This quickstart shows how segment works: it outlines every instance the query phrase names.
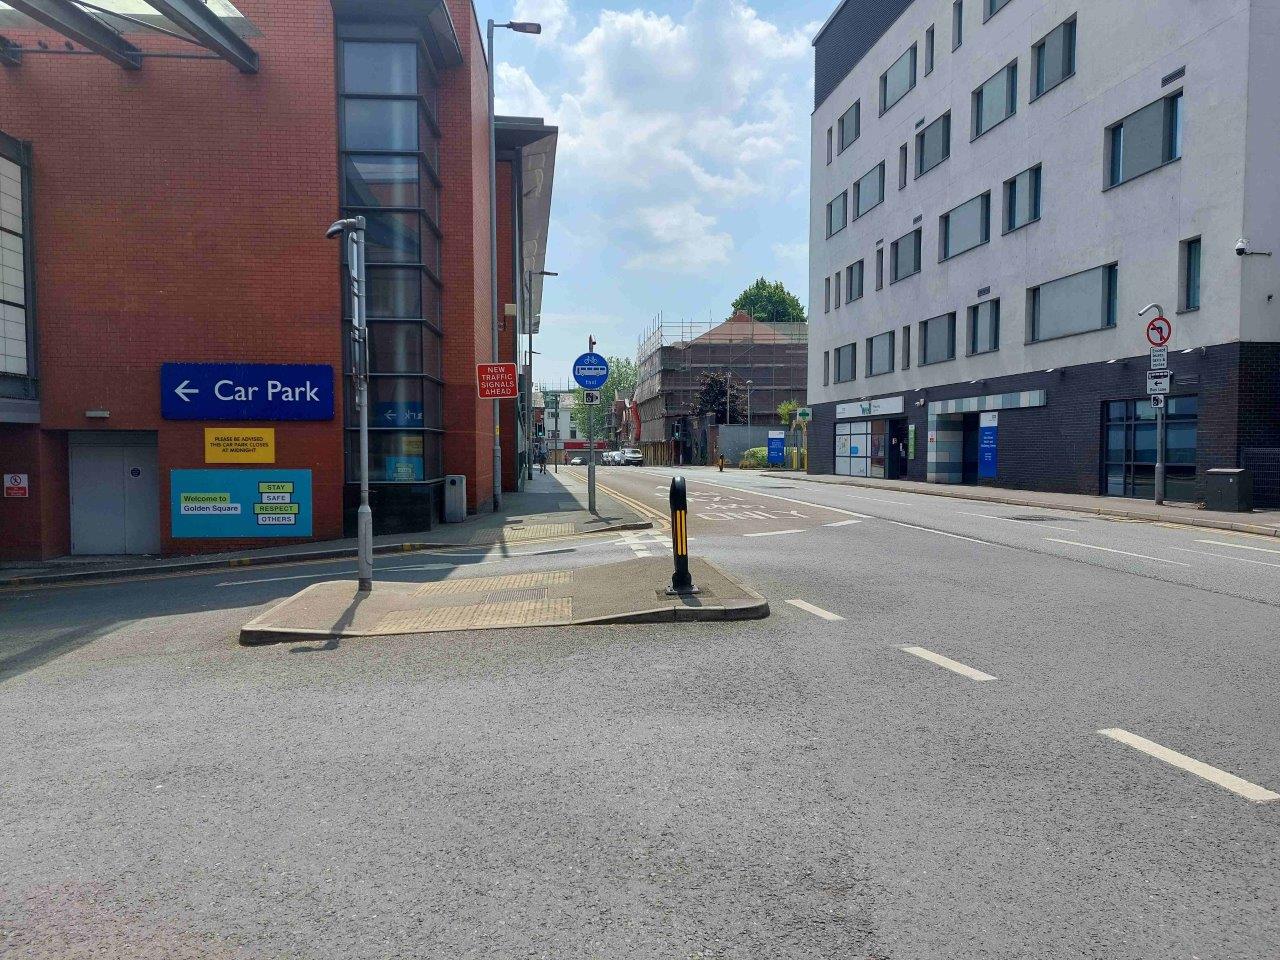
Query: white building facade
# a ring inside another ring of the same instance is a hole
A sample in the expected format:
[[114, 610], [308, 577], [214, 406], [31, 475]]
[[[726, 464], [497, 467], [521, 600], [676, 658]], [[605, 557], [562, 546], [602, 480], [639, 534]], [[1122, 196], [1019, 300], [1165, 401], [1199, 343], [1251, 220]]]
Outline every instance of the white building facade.
[[1150, 497], [1156, 448], [1154, 411], [1146, 392], [1148, 345], [1140, 308], [1157, 301], [1172, 324], [1168, 418], [1169, 499], [1195, 500], [1209, 467], [1248, 467], [1260, 502], [1280, 503], [1280, 255], [1280, 214], [1280, 0], [845, 0], [815, 39], [816, 106], [812, 119], [809, 399], [815, 413], [810, 435], [810, 471]]

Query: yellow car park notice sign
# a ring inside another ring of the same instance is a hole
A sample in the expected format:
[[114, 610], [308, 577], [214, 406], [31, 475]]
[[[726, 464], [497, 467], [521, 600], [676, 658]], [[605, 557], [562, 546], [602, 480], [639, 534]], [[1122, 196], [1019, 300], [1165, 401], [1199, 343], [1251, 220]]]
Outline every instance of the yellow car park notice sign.
[[205, 428], [205, 463], [275, 463], [275, 428], [219, 428]]

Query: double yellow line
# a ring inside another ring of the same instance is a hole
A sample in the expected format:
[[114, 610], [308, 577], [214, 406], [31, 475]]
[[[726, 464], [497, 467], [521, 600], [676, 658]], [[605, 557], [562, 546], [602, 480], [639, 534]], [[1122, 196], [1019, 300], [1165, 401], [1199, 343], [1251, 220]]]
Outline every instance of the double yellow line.
[[[602, 490], [615, 500], [631, 508], [664, 528], [670, 528], [670, 519], [667, 514], [620, 492], [602, 483], [597, 479], [597, 488]], [[586, 477], [576, 472], [570, 472], [570, 475], [586, 484]]]

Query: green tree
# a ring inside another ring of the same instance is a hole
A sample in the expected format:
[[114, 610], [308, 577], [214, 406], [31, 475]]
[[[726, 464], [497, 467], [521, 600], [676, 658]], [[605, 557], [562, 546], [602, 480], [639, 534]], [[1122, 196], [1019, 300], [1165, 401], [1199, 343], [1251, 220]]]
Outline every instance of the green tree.
[[[694, 403], [694, 413], [699, 416], [714, 412], [717, 424], [726, 424], [726, 374], [718, 372], [708, 372], [698, 376], [699, 390]], [[740, 383], [736, 383], [729, 399], [729, 407], [730, 423], [746, 423], [745, 400], [745, 387]]]
[[609, 375], [601, 391], [600, 404], [588, 406], [585, 402], [585, 391], [578, 387], [574, 393], [574, 405], [571, 416], [580, 438], [585, 438], [592, 428], [596, 439], [604, 439], [608, 417], [616, 398], [632, 396], [638, 379], [638, 371], [634, 359], [611, 356], [607, 358], [610, 370]]
[[743, 311], [759, 321], [779, 323], [792, 322], [805, 322], [807, 318], [801, 301], [786, 289], [780, 281], [770, 282], [761, 276], [743, 291], [732, 303], [733, 311]]
[[787, 399], [778, 404], [777, 409], [777, 414], [780, 420], [785, 426], [790, 427], [795, 417], [796, 412], [799, 408], [799, 403], [793, 399]]

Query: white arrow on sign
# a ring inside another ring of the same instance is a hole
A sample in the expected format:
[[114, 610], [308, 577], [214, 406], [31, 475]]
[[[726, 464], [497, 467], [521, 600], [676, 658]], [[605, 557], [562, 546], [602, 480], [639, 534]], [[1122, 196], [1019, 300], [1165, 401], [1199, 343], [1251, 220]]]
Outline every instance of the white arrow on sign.
[[185, 402], [190, 402], [189, 394], [195, 394], [199, 393], [199, 389], [190, 387], [190, 381], [185, 380], [175, 388], [174, 392]]

